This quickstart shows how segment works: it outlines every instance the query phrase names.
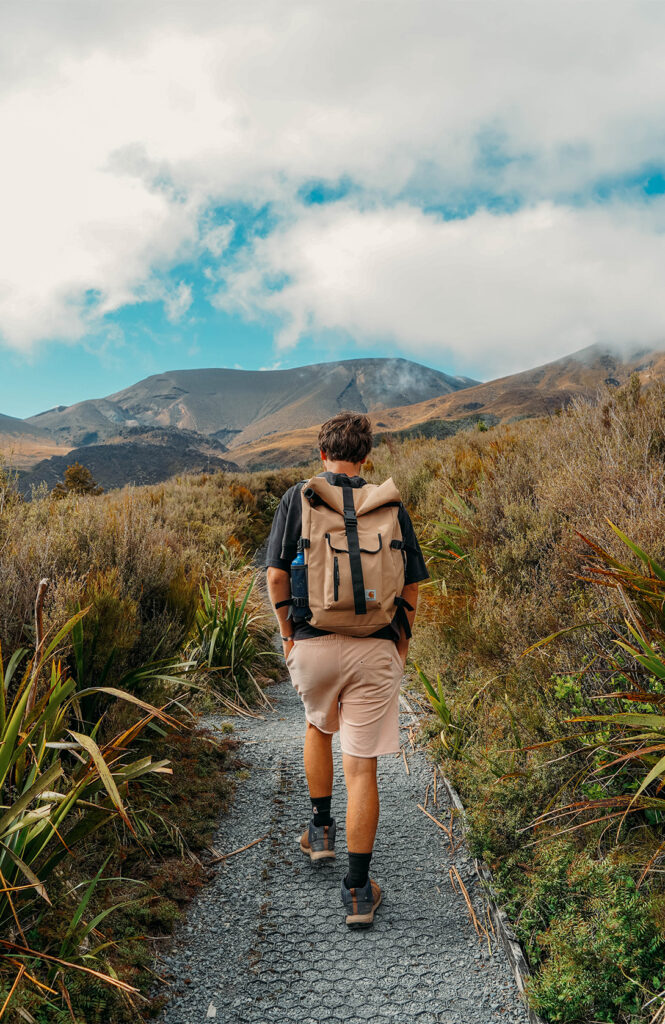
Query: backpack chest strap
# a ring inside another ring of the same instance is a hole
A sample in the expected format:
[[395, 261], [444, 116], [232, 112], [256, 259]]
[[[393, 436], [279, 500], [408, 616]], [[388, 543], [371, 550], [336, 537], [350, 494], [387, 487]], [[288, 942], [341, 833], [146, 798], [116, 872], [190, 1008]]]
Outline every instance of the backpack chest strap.
[[353, 498], [353, 488], [346, 483], [342, 486], [343, 496], [343, 512], [349, 557], [354, 600], [354, 610], [357, 615], [365, 615], [367, 610], [365, 595], [365, 591], [357, 523], [357, 516]]

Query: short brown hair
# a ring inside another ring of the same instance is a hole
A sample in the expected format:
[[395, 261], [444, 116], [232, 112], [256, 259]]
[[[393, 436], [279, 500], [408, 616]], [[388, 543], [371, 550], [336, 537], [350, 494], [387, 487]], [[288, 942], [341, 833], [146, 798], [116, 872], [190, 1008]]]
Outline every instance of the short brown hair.
[[356, 463], [364, 460], [371, 450], [373, 441], [371, 421], [366, 415], [359, 413], [343, 412], [334, 416], [323, 424], [318, 435], [318, 446], [326, 455], [328, 459]]

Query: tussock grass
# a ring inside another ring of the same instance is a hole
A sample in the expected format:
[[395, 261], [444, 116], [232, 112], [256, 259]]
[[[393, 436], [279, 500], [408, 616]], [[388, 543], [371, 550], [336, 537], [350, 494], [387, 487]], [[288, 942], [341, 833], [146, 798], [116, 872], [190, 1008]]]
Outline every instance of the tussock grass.
[[[299, 477], [297, 472], [180, 477], [158, 487], [132, 488], [100, 495], [34, 495], [31, 503], [20, 500], [14, 474], [0, 466], [0, 914], [3, 947], [0, 951], [0, 1002], [4, 1019], [21, 1019], [137, 1020], [147, 1005], [150, 952], [141, 946], [146, 934], [171, 930], [185, 894], [194, 892], [206, 876], [197, 852], [205, 848], [228, 793], [229, 743], [191, 732], [191, 694], [207, 686], [226, 698], [239, 696], [245, 706], [264, 698], [261, 684], [272, 670], [260, 670], [263, 657], [274, 653], [249, 559], [264, 538], [282, 491]], [[175, 791], [188, 799], [172, 801], [162, 775], [176, 765]], [[213, 657], [201, 673], [201, 657], [192, 657], [205, 640]], [[43, 578], [37, 614], [33, 620], [36, 587]], [[156, 871], [153, 864], [166, 858], [168, 869]]]
[[[649, 1021], [661, 1004], [665, 942], [664, 840], [657, 772], [649, 781], [653, 808], [643, 791], [629, 814], [589, 824], [604, 803], [613, 810], [629, 804], [660, 755], [640, 752], [640, 741], [626, 719], [590, 723], [591, 716], [626, 714], [636, 706], [610, 695], [637, 687], [654, 696], [661, 684], [654, 665], [663, 656], [659, 638], [650, 656], [627, 626], [627, 579], [645, 575], [645, 564], [612, 527], [612, 523], [657, 566], [665, 559], [665, 390], [659, 384], [642, 393], [637, 377], [622, 389], [604, 392], [595, 403], [577, 402], [557, 416], [462, 433], [446, 440], [414, 439], [400, 445], [388, 440], [373, 452], [370, 480], [394, 476], [429, 552], [432, 582], [422, 588], [412, 657], [431, 686], [433, 751], [461, 791], [470, 812], [472, 850], [488, 862], [535, 971], [530, 998], [547, 1021], [610, 1021], [621, 1024]], [[588, 567], [593, 555], [588, 540], [625, 568], [623, 586], [601, 586]], [[554, 811], [579, 803], [570, 822]], [[660, 725], [641, 730], [657, 746]], [[561, 636], [544, 646], [538, 642], [561, 630]], [[622, 748], [632, 756], [616, 763]], [[585, 825], [564, 833], [565, 825]]]

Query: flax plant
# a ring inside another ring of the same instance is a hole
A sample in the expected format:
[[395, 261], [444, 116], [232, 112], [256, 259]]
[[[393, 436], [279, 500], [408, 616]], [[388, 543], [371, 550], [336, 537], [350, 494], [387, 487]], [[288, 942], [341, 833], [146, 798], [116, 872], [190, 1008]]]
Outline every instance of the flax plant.
[[469, 555], [461, 545], [461, 540], [468, 534], [469, 524], [473, 515], [473, 511], [470, 507], [450, 484], [451, 494], [440, 499], [447, 513], [447, 518], [439, 520], [434, 524], [431, 530], [431, 539], [422, 545], [422, 549], [425, 554], [437, 560], [449, 561], [462, 564], [468, 560]]
[[443, 690], [441, 676], [437, 673], [437, 684], [436, 689], [421, 668], [416, 663], [415, 667], [429, 700], [441, 723], [440, 739], [446, 753], [446, 756], [453, 760], [458, 760], [463, 756], [465, 748], [469, 741], [469, 729], [464, 717], [456, 717], [454, 712], [447, 702]]
[[[56, 868], [82, 840], [116, 815], [132, 828], [125, 804], [129, 784], [150, 774], [171, 773], [167, 760], [153, 761], [149, 755], [132, 760], [127, 749], [155, 719], [172, 729], [180, 726], [169, 714], [124, 691], [109, 686], [78, 689], [76, 681], [69, 676], [55, 652], [85, 614], [84, 610], [68, 621], [49, 643], [39, 643], [37, 653], [26, 662], [28, 650], [16, 650], [4, 668], [0, 649], [0, 935], [10, 935], [0, 941], [8, 959], [24, 977], [31, 977], [26, 965], [37, 959], [55, 965], [79, 966], [129, 992], [130, 987], [90, 968], [29, 948], [25, 932], [39, 918], [40, 910], [51, 904], [48, 884]], [[75, 720], [75, 703], [96, 692], [132, 703], [142, 711], [140, 719], [106, 742], [99, 741], [100, 720], [86, 733], [71, 727]]]
[[253, 578], [241, 599], [231, 592], [223, 602], [218, 596], [213, 597], [207, 580], [200, 586], [201, 602], [196, 615], [196, 627], [197, 635], [188, 652], [192, 662], [209, 675], [216, 691], [223, 703], [237, 710], [250, 710], [242, 691], [247, 692], [247, 681], [251, 683], [261, 703], [268, 706], [269, 702], [251, 668], [259, 657], [274, 656], [272, 651], [260, 650], [257, 640], [262, 641], [261, 646], [269, 646], [271, 633], [261, 614], [250, 614], [247, 606], [254, 584]]

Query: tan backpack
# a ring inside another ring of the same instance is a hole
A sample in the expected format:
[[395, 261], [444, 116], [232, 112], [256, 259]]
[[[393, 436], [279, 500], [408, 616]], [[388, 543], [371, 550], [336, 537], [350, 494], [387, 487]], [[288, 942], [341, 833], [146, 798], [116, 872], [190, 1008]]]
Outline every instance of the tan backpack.
[[[312, 627], [351, 636], [367, 636], [388, 625], [401, 608], [401, 621], [405, 619], [401, 594], [404, 586], [405, 548], [398, 517], [401, 501], [399, 492], [391, 477], [380, 485], [366, 484], [360, 488], [332, 485], [323, 476], [316, 476], [302, 484], [302, 535], [299, 544], [305, 558], [307, 589], [307, 620]], [[303, 605], [303, 601], [293, 600], [294, 605]], [[297, 606], [292, 613], [298, 615]]]

